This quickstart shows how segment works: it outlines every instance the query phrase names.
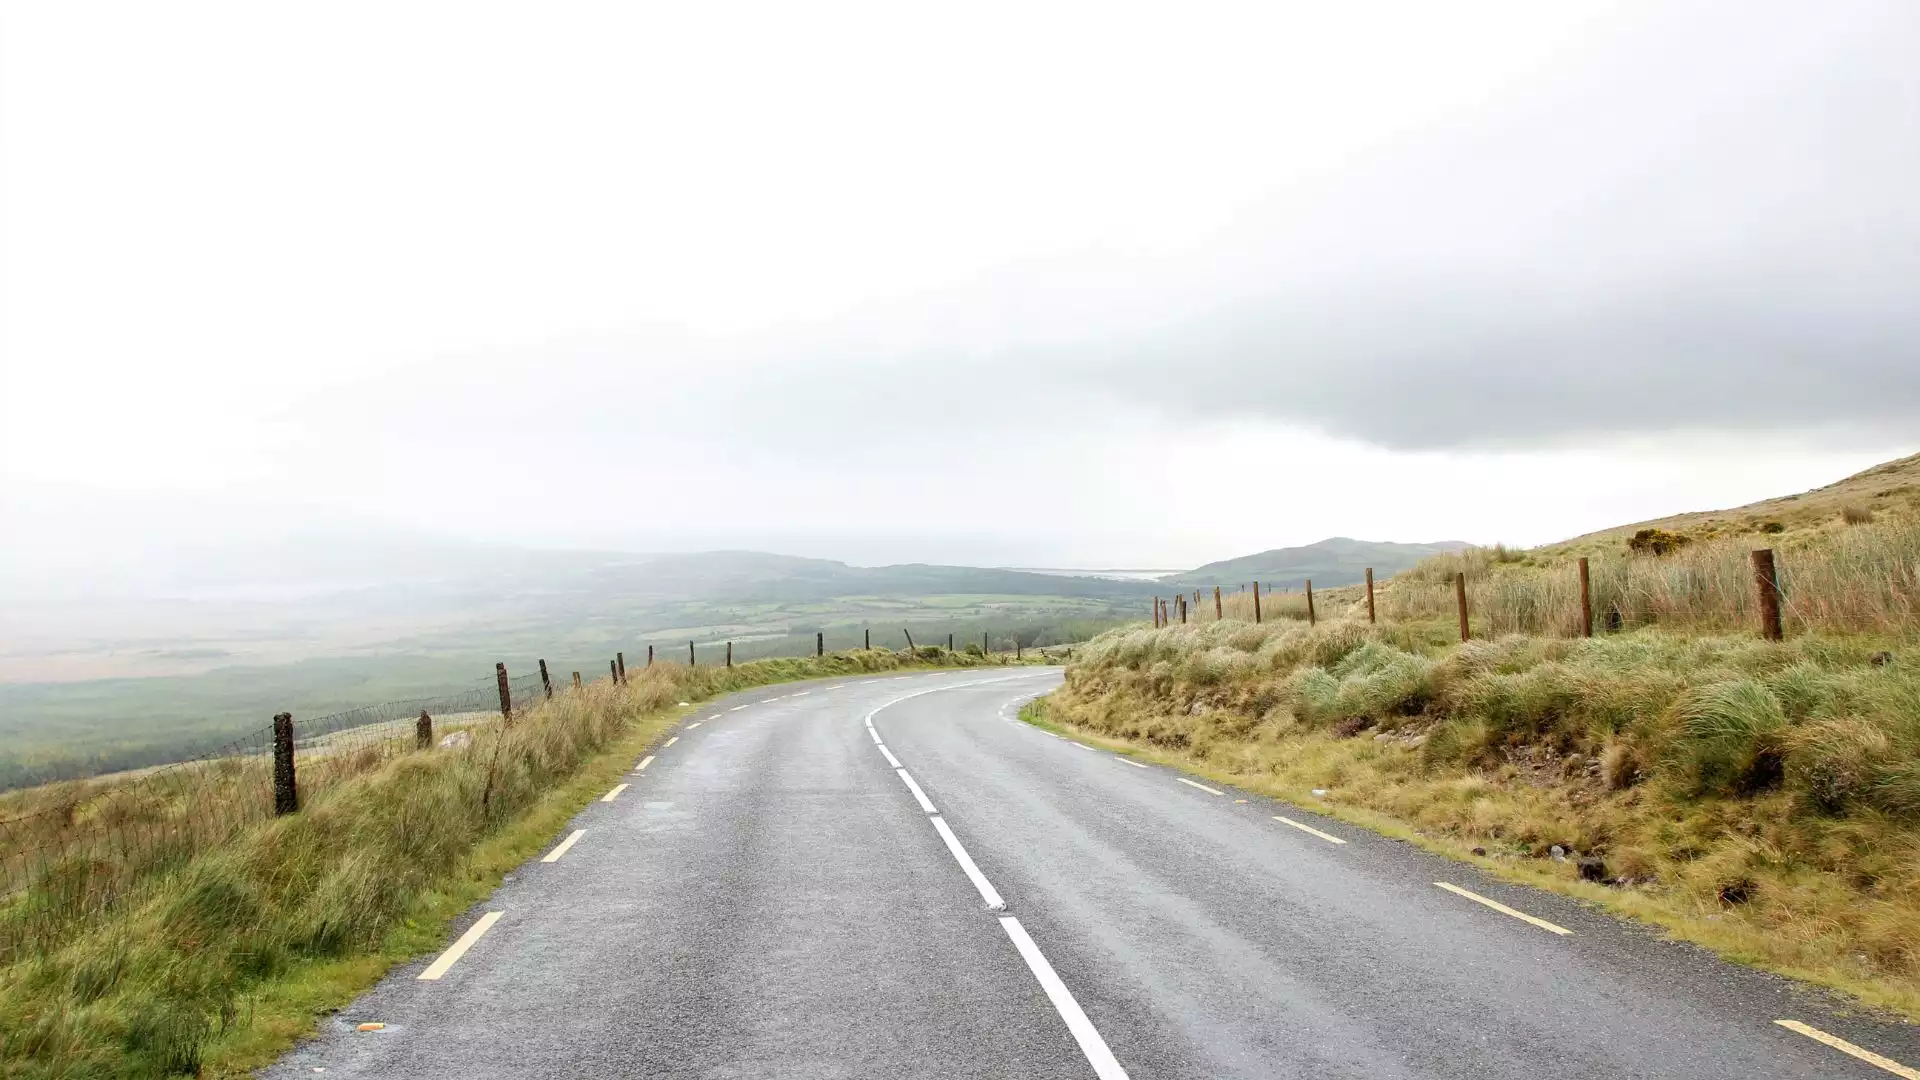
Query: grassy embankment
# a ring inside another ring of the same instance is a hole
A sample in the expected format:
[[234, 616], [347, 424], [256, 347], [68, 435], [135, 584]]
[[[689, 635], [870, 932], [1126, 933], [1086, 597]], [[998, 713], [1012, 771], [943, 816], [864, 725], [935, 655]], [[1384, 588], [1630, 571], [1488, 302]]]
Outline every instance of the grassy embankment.
[[[1777, 527], [1706, 532], [1662, 558], [1592, 544], [1530, 552], [1482, 551], [1431, 560], [1381, 589], [1382, 624], [1369, 626], [1364, 603], [1321, 603], [1318, 628], [1286, 616], [1259, 626], [1230, 619], [1186, 625], [1110, 632], [1077, 652], [1064, 688], [1042, 706], [1046, 722], [1225, 781], [1287, 799], [1670, 928], [1729, 957], [1810, 979], [1920, 1019], [1920, 562], [1920, 523], [1895, 500]], [[1778, 547], [1788, 600], [1788, 640], [1767, 643], [1753, 629], [1753, 579], [1745, 554], [1762, 542]], [[1577, 579], [1568, 557], [1592, 552], [1596, 607], [1620, 630], [1579, 638]], [[1469, 572], [1475, 631], [1491, 638], [1459, 644], [1450, 578], [1462, 566]]]
[[[470, 746], [408, 753], [325, 786], [294, 815], [262, 821], [221, 845], [153, 870], [111, 913], [49, 933], [40, 952], [0, 970], [0, 1078], [238, 1075], [275, 1057], [324, 1015], [373, 983], [389, 966], [442, 945], [448, 921], [489, 893], [504, 874], [544, 847], [569, 817], [610, 786], [640, 752], [684, 712], [677, 703], [780, 681], [916, 667], [987, 665], [995, 661], [925, 649], [920, 657], [877, 651], [696, 669], [664, 664], [636, 672], [625, 687], [599, 681], [517, 716], [513, 725], [476, 727]], [[30, 908], [33, 897], [15, 896], [0, 904], [0, 921]], [[182, 792], [173, 811], [190, 815], [200, 796]]]

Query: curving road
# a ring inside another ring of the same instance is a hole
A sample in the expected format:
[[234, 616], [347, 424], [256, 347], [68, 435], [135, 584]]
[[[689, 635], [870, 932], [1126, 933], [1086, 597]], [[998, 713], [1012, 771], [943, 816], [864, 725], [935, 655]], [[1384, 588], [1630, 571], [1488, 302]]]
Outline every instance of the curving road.
[[684, 721], [617, 793], [583, 811], [546, 857], [523, 866], [463, 922], [448, 952], [397, 970], [267, 1074], [276, 1077], [1041, 1077], [1694, 1078], [1917, 1077], [1920, 1041], [1911, 1027], [1838, 1014], [1823, 997], [1534, 890], [1502, 884], [1470, 868], [1310, 813], [1060, 739], [1014, 720], [1019, 704], [1058, 685], [1055, 668], [871, 678], [768, 688], [721, 701]]

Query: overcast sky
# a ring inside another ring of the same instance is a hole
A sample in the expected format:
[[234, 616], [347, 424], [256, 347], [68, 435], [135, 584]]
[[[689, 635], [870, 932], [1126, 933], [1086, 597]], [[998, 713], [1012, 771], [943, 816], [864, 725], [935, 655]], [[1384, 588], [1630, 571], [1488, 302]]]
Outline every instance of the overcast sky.
[[1805, 489], [1920, 446], [1920, 4], [1848, 2], [959, 4], [93, 4], [8, 2], [0, 32], [0, 476], [15, 564], [319, 523], [349, 534], [411, 531], [561, 546], [750, 547], [850, 559], [1175, 567], [1328, 536], [1540, 543], [1612, 524]]

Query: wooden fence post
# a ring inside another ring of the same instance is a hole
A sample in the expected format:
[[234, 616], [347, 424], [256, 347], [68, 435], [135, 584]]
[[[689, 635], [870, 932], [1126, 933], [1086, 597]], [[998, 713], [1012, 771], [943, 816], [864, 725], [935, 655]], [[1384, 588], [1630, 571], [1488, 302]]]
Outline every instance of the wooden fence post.
[[624, 685], [627, 681], [624, 660], [624, 652], [619, 650], [616, 654], [616, 660], [618, 672], [618, 682]]
[[422, 710], [416, 722], [416, 747], [421, 750], [430, 749], [433, 741], [431, 717], [426, 710]]
[[915, 651], [916, 647], [911, 635], [910, 630], [903, 628], [903, 632], [907, 642], [909, 652]]
[[615, 660], [609, 659], [610, 679], [618, 685], [620, 680], [618, 666]]
[[553, 692], [546, 661], [541, 658], [538, 662], [538, 666], [545, 699], [551, 700]]
[[1758, 549], [1751, 552], [1751, 557], [1759, 598], [1763, 638], [1776, 642], [1784, 639], [1781, 609], [1781, 597], [1773, 549]]
[[496, 662], [496, 678], [499, 697], [500, 709], [504, 721], [510, 723], [512, 708], [509, 678], [504, 662]]
[[1252, 582], [1252, 590], [1254, 614], [1256, 624], [1262, 623], [1262, 614], [1260, 590], [1260, 586], [1258, 581]]
[[982, 639], [982, 656], [990, 655], [989, 640], [989, 633], [983, 630]]
[[726, 644], [726, 655], [725, 666], [730, 669], [733, 665], [733, 643], [729, 640]]
[[1022, 660], [1022, 646], [1016, 634], [1015, 639], [1015, 645], [1016, 661]]
[[871, 651], [871, 632], [870, 627], [864, 629], [864, 640], [863, 649]]
[[281, 713], [274, 716], [274, 754], [273, 777], [276, 815], [285, 815], [297, 812], [298, 804], [294, 757], [294, 733], [291, 713]]
[[1369, 623], [1373, 625], [1376, 621], [1376, 615], [1374, 585], [1374, 573], [1372, 568], [1365, 568], [1365, 584], [1369, 619]]
[[1214, 588], [1214, 596], [1216, 611], [1216, 621], [1222, 621], [1224, 617], [1223, 612], [1223, 605], [1220, 586], [1216, 585]]
[[1305, 579], [1305, 594], [1310, 628], [1317, 623], [1311, 580]]
[[1459, 630], [1461, 641], [1465, 642], [1469, 640], [1469, 625], [1468, 608], [1464, 572], [1456, 573], [1456, 595], [1457, 601]]
[[820, 658], [824, 656], [824, 631], [816, 631], [816, 657]]
[[580, 673], [577, 670], [572, 672], [572, 682], [574, 689], [578, 690], [582, 688], [582, 681]]
[[695, 643], [689, 640], [689, 667], [697, 666], [697, 662], [695, 650]]
[[1186, 595], [1183, 592], [1178, 598], [1178, 606], [1180, 621], [1183, 626], [1188, 622], [1188, 607]]
[[647, 650], [647, 657], [646, 666], [650, 668], [654, 662], [654, 657], [655, 647], [649, 643]]
[[1582, 628], [1582, 636], [1589, 638], [1593, 636], [1593, 618], [1589, 563], [1588, 557], [1582, 556], [1577, 561], [1580, 597]]

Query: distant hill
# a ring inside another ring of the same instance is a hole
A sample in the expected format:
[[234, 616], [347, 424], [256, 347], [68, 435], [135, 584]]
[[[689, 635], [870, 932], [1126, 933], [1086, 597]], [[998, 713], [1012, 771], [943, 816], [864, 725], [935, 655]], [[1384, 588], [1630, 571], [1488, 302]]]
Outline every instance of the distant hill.
[[1277, 588], [1301, 588], [1309, 578], [1317, 586], [1332, 587], [1360, 582], [1369, 566], [1383, 579], [1435, 554], [1459, 551], [1468, 546], [1465, 542], [1405, 543], [1363, 541], [1344, 537], [1333, 537], [1313, 544], [1277, 549], [1208, 564], [1165, 579], [1173, 583], [1190, 586], [1234, 585], [1254, 581]]

